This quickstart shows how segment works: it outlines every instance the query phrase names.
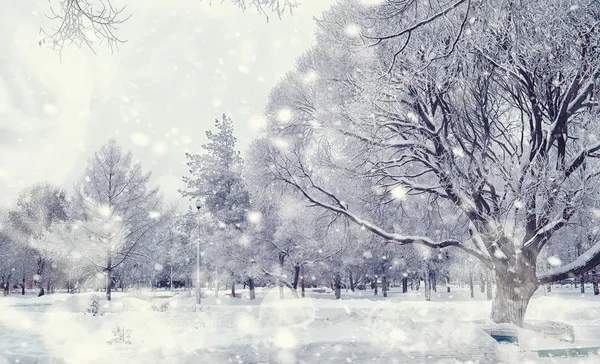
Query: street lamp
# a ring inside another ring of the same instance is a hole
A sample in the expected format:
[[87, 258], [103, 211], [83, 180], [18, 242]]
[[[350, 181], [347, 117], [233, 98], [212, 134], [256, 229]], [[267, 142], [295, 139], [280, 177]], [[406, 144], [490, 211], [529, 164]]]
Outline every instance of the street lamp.
[[201, 257], [200, 250], [200, 218], [201, 200], [199, 199], [196, 201], [197, 215], [196, 219], [197, 223], [197, 234], [198, 232], [197, 241], [197, 260], [196, 264], [197, 272], [197, 286], [196, 293], [197, 297], [196, 304], [196, 311], [198, 311], [198, 308], [201, 307], [201, 295], [200, 272]]

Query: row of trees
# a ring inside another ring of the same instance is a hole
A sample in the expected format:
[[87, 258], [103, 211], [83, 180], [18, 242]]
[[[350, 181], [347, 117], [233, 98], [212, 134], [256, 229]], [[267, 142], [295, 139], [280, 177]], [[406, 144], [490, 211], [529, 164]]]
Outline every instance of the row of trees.
[[[70, 193], [48, 183], [41, 183], [22, 191], [15, 203], [2, 213], [0, 280], [5, 289], [18, 283], [24, 291], [27, 282], [46, 290], [56, 287], [74, 292], [84, 288], [105, 288], [109, 300], [113, 288], [123, 289], [134, 286], [155, 286], [160, 281], [183, 281], [190, 286], [195, 276], [196, 245], [199, 240], [202, 251], [202, 281], [218, 292], [219, 284], [230, 287], [235, 296], [235, 284], [247, 284], [253, 299], [255, 285], [277, 284], [282, 298], [287, 290], [295, 297], [304, 296], [306, 287], [332, 284], [339, 299], [342, 287], [349, 289], [381, 289], [385, 297], [390, 284], [402, 285], [404, 290], [419, 288], [423, 279], [427, 300], [438, 282], [445, 285], [451, 277], [465, 281], [469, 278], [462, 270], [451, 271], [454, 262], [465, 258], [443, 249], [434, 250], [386, 245], [363, 228], [352, 224], [339, 214], [313, 208], [286, 186], [276, 183], [265, 170], [257, 149], [245, 163], [236, 149], [232, 119], [224, 116], [215, 122], [215, 131], [208, 131], [203, 154], [188, 154], [189, 176], [184, 178], [185, 188], [180, 191], [183, 197], [200, 204], [200, 211], [191, 207], [182, 213], [164, 203], [158, 189], [149, 186], [150, 175], [112, 140], [90, 158], [83, 174]], [[420, 225], [422, 221], [434, 221], [430, 215], [437, 212], [428, 210], [422, 215], [398, 208], [397, 215], [408, 224]], [[485, 275], [484, 270], [477, 266], [471, 272], [478, 276]], [[377, 206], [365, 204], [365, 208]]]

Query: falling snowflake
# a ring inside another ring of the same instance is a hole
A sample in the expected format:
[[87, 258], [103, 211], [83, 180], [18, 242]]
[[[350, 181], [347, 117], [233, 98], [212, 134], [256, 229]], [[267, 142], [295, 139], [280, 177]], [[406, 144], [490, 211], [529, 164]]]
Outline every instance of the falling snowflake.
[[135, 132], [131, 134], [130, 138], [133, 144], [139, 147], [143, 147], [149, 145], [150, 141], [149, 137], [145, 134], [140, 132]]
[[291, 109], [287, 108], [283, 108], [279, 110], [277, 114], [277, 119], [279, 122], [286, 123], [292, 120], [293, 116], [293, 113]]
[[346, 26], [345, 31], [346, 34], [351, 37], [356, 37], [360, 36], [361, 30], [360, 26], [359, 26], [355, 24], [350, 24]]
[[260, 224], [260, 223], [262, 219], [262, 213], [258, 211], [249, 211], [247, 215], [247, 218], [250, 223], [255, 224]]
[[550, 256], [552, 257], [548, 257], [547, 261], [551, 266], [556, 267], [561, 266], [562, 263], [560, 259], [556, 256]]
[[403, 200], [405, 199], [407, 194], [407, 190], [402, 186], [395, 186], [390, 192], [392, 196], [394, 199]]

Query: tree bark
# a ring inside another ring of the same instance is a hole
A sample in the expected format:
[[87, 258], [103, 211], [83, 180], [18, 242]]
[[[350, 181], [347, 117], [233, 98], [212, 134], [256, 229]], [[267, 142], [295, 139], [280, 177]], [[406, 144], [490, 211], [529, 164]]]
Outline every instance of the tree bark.
[[280, 270], [279, 275], [281, 276], [279, 280], [279, 285], [280, 299], [284, 299], [283, 280], [284, 263], [285, 257], [285, 253], [281, 252], [279, 254], [279, 266]]
[[469, 281], [470, 295], [473, 300], [474, 298], [474, 289], [473, 274], [471, 271], [469, 274]]
[[402, 291], [403, 293], [407, 293], [408, 287], [407, 288], [408, 284], [408, 279], [407, 277], [403, 277], [402, 280]]
[[598, 279], [596, 270], [594, 268], [591, 273], [592, 277], [592, 281], [593, 287], [594, 295], [599, 295], [600, 293], [598, 283]]
[[353, 293], [355, 289], [354, 285], [354, 282], [352, 272], [353, 271], [349, 270], [349, 279], [350, 289]]
[[425, 269], [425, 277], [424, 281], [425, 295], [425, 300], [427, 301], [431, 301], [431, 293], [430, 276], [429, 269]]
[[483, 275], [481, 275], [480, 278], [480, 291], [481, 293], [485, 293], [485, 279]]
[[250, 300], [254, 300], [255, 298], [255, 288], [253, 278], [248, 277], [249, 296]]
[[218, 268], [215, 268], [215, 297], [218, 297], [219, 285], [218, 272]]
[[487, 296], [487, 300], [490, 301], [493, 299], [492, 286], [492, 280], [490, 274], [487, 274], [486, 277], [486, 286]]
[[436, 272], [431, 272], [430, 276], [431, 284], [431, 285], [433, 292], [437, 292], [437, 276]]
[[341, 277], [339, 273], [337, 274], [336, 274], [334, 279], [335, 289], [335, 297], [336, 299], [340, 299], [341, 297]]
[[580, 293], [583, 294], [585, 293], [585, 278], [583, 273], [580, 277]]
[[236, 293], [235, 292], [235, 279], [233, 279], [231, 289], [231, 294], [232, 298], [235, 298]]
[[387, 285], [388, 283], [386, 275], [383, 275], [382, 278], [382, 287], [383, 297], [388, 297], [388, 289]]
[[300, 265], [295, 265], [294, 268], [294, 274], [293, 283], [292, 285], [295, 290], [297, 289], [299, 279], [300, 275]]
[[107, 260], [106, 277], [106, 285], [105, 289], [106, 293], [106, 297], [108, 301], [111, 301], [112, 278], [112, 268], [113, 270], [112, 263], [112, 258], [109, 251]]
[[492, 303], [491, 317], [494, 322], [499, 323], [511, 323], [516, 325], [522, 327], [529, 302], [538, 287], [538, 283], [536, 275], [536, 267], [534, 261], [534, 257], [530, 257], [530, 262], [525, 262], [525, 256], [515, 262], [514, 266], [502, 265], [497, 265], [495, 269], [496, 293]]
[[305, 279], [304, 268], [302, 267], [301, 284], [301, 297], [304, 298], [305, 296]]
[[112, 268], [108, 268], [106, 272], [106, 297], [108, 301], [111, 301], [112, 281]]

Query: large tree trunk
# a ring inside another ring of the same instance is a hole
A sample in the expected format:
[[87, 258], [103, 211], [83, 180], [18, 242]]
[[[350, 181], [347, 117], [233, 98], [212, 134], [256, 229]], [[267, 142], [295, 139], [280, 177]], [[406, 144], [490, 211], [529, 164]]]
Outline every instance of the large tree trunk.
[[341, 277], [339, 273], [337, 274], [336, 274], [334, 279], [335, 289], [335, 297], [336, 299], [340, 299], [341, 297]]
[[352, 272], [353, 271], [349, 270], [349, 279], [350, 289], [353, 293], [355, 289], [354, 285], [354, 282]]
[[535, 264], [527, 264], [522, 260], [518, 260], [514, 266], [496, 266], [495, 272], [496, 289], [496, 293], [492, 303], [491, 317], [494, 322], [499, 323], [511, 323], [516, 325], [522, 327], [529, 302], [538, 287]]
[[583, 273], [580, 277], [580, 293], [583, 294], [585, 293], [585, 278]]
[[231, 290], [231, 294], [232, 298], [235, 298], [236, 297], [235, 288], [235, 279], [233, 279], [232, 282]]
[[250, 278], [249, 276], [248, 280], [249, 292], [249, 296], [250, 300], [254, 300], [255, 298], [255, 288], [253, 278]]
[[433, 292], [437, 292], [437, 276], [436, 272], [432, 272], [430, 275], [431, 286], [433, 291]]
[[407, 293], [408, 285], [408, 279], [407, 277], [403, 277], [402, 280], [402, 291], [403, 293]]

